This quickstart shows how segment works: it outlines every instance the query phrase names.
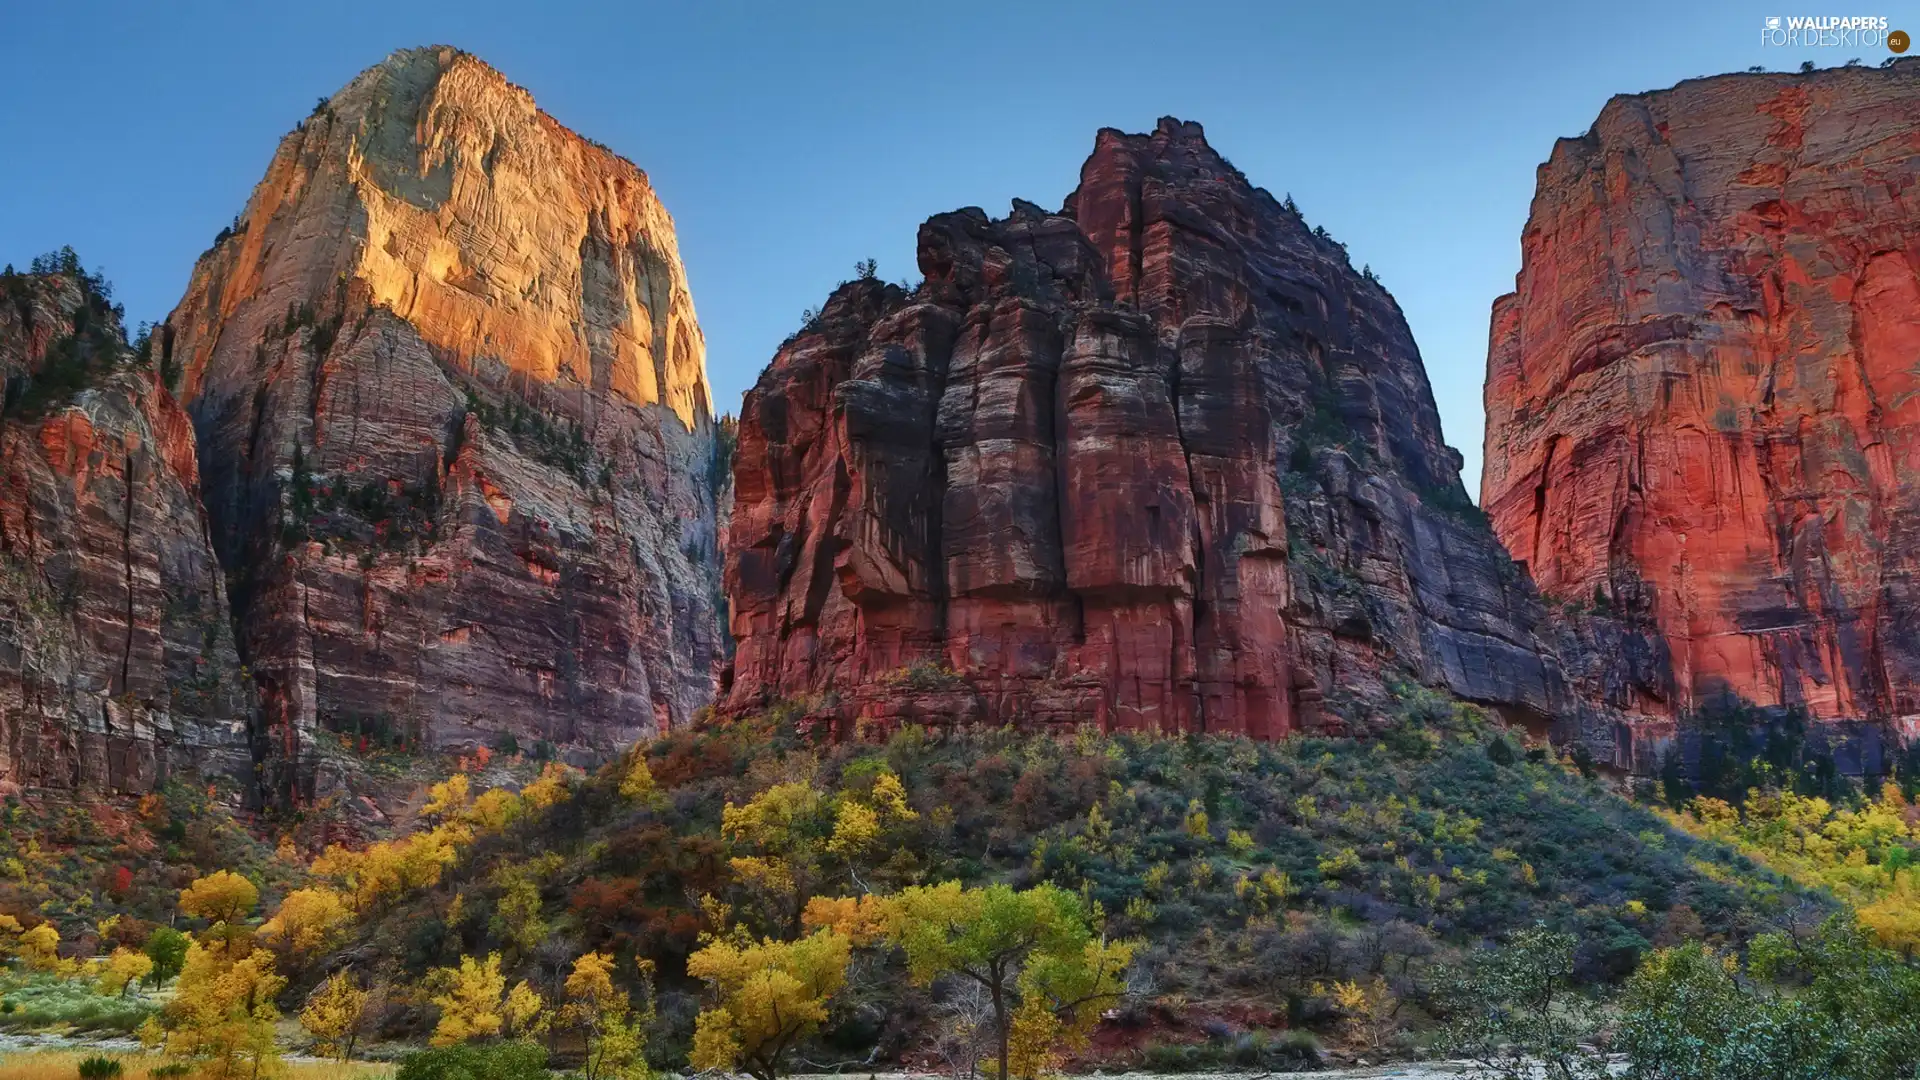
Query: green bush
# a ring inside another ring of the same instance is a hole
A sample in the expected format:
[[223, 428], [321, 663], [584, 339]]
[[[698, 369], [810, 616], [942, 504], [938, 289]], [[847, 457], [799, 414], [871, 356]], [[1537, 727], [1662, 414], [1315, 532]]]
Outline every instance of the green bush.
[[94, 1055], [82, 1059], [78, 1064], [78, 1074], [81, 1080], [115, 1080], [123, 1074], [123, 1066], [119, 1060], [98, 1055]]
[[546, 1080], [547, 1050], [535, 1042], [514, 1041], [484, 1045], [464, 1044], [421, 1051], [403, 1058], [395, 1080]]

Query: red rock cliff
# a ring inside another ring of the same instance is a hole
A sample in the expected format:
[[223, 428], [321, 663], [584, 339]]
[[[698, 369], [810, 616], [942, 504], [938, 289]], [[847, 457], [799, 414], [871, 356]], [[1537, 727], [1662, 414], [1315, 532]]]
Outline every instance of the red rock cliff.
[[1886, 68], [1721, 76], [1611, 101], [1586, 136], [1561, 141], [1540, 171], [1515, 292], [1495, 303], [1486, 392], [1487, 426], [1482, 500], [1501, 539], [1549, 595], [1650, 615], [1671, 645], [1678, 711], [1730, 694], [1760, 705], [1803, 705], [1822, 718], [1911, 719], [1920, 712], [1920, 595], [1914, 577], [1920, 546], [1920, 164], [1920, 61], [1901, 60]]
[[279, 770], [270, 783], [298, 796], [328, 782], [312, 748], [371, 739], [446, 747], [501, 740], [604, 752], [684, 718], [708, 699], [720, 640], [710, 407], [702, 343], [669, 217], [639, 169], [541, 114], [527, 94], [469, 55], [442, 48], [404, 51], [362, 74], [286, 137], [236, 225], [203, 256], [167, 328], [171, 362], [181, 365], [202, 452], [205, 497], [221, 559], [235, 573], [242, 650], [257, 678]]
[[1390, 678], [1417, 678], [1460, 695], [1610, 740], [1607, 719], [1663, 677], [1657, 645], [1637, 639], [1600, 660], [1546, 614], [1464, 497], [1415, 345], [1391, 296], [1351, 266], [1342, 247], [1239, 174], [1209, 147], [1197, 125], [1164, 119], [1151, 135], [1101, 131], [1075, 191], [1057, 213], [1019, 201], [1005, 220], [971, 209], [932, 218], [918, 235], [923, 283], [911, 292], [868, 279], [847, 284], [777, 354], [742, 408], [726, 581], [737, 648], [727, 700], [735, 708], [799, 697], [820, 717], [1097, 724], [1164, 731], [1230, 731], [1263, 737], [1369, 719]]
[[228, 622], [225, 589], [200, 510], [194, 440], [186, 414], [129, 351], [103, 285], [69, 259], [32, 274], [0, 275], [0, 380], [8, 391], [0, 422], [0, 791], [32, 787], [143, 792], [177, 769], [250, 778], [246, 693]]

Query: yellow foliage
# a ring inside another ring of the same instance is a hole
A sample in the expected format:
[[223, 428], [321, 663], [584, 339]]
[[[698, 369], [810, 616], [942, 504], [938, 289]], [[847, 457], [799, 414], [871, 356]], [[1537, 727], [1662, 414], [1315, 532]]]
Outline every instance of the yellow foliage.
[[632, 753], [630, 761], [619, 785], [619, 794], [628, 800], [638, 802], [647, 800], [654, 794], [656, 787], [654, 779], [650, 771], [645, 753], [636, 747]]
[[443, 869], [457, 858], [459, 848], [471, 839], [471, 831], [462, 823], [449, 823], [402, 838], [376, 843], [359, 852], [332, 845], [312, 866], [316, 873], [334, 878], [344, 886], [354, 909], [362, 912], [409, 891], [431, 887], [439, 882]]
[[510, 1037], [533, 1035], [545, 1030], [547, 1025], [545, 1015], [546, 1003], [535, 989], [525, 980], [520, 980], [510, 989], [502, 1003], [501, 1010], [504, 1034]]
[[428, 788], [428, 799], [421, 811], [422, 815], [431, 818], [454, 818], [465, 812], [471, 804], [470, 781], [466, 773], [456, 773], [446, 780]]
[[352, 919], [352, 914], [343, 895], [325, 886], [316, 886], [293, 891], [286, 896], [272, 918], [262, 925], [260, 933], [265, 940], [298, 956], [311, 956], [319, 953], [331, 944]]
[[230, 871], [220, 870], [194, 881], [180, 894], [179, 907], [184, 914], [205, 918], [210, 923], [235, 923], [252, 912], [258, 901], [258, 889], [251, 881]]
[[114, 950], [102, 966], [96, 980], [100, 992], [109, 995], [123, 995], [129, 986], [150, 974], [154, 966], [153, 961], [142, 952], [121, 947]]
[[1023, 1078], [1036, 1078], [1056, 1073], [1061, 1062], [1056, 1048], [1060, 1042], [1062, 1023], [1038, 998], [1025, 1001], [1012, 1017], [1008, 1031], [1008, 1075]]
[[492, 953], [483, 962], [463, 955], [457, 967], [435, 969], [429, 974], [428, 985], [434, 992], [430, 1000], [442, 1013], [430, 1040], [437, 1047], [498, 1035], [503, 1027], [502, 1000], [507, 984], [500, 970], [500, 954]]
[[299, 1016], [300, 1024], [314, 1039], [319, 1053], [344, 1061], [350, 1056], [369, 995], [356, 984], [349, 972], [342, 970], [330, 977], [311, 997]]
[[525, 805], [535, 810], [542, 810], [570, 797], [570, 786], [576, 771], [560, 762], [548, 762], [538, 777], [521, 788], [519, 795]]
[[278, 1058], [273, 1029], [280, 1016], [273, 1002], [287, 982], [275, 972], [273, 954], [256, 948], [239, 957], [231, 949], [190, 941], [174, 997], [167, 1007], [169, 1052], [199, 1062], [201, 1075], [216, 1080], [237, 1080], [242, 1076], [256, 1077], [272, 1069]]
[[844, 986], [851, 945], [848, 937], [834, 930], [822, 929], [799, 941], [747, 943], [718, 938], [688, 958], [687, 973], [708, 983], [715, 1003], [697, 1018], [692, 1065], [698, 1070], [743, 1068], [757, 1076], [775, 1076], [782, 1072], [782, 1058], [795, 1041], [817, 1029], [827, 1014], [828, 1001]]
[[499, 833], [520, 816], [523, 801], [516, 793], [499, 788], [492, 788], [476, 797], [464, 816], [464, 820], [472, 825], [475, 831], [481, 833]]
[[881, 830], [878, 813], [871, 807], [853, 800], [844, 800], [838, 805], [833, 833], [826, 846], [829, 851], [846, 858], [851, 858], [864, 852], [878, 840]]
[[885, 898], [869, 894], [858, 897], [815, 897], [809, 900], [803, 912], [802, 923], [807, 930], [832, 929], [846, 936], [854, 946], [864, 946], [872, 943], [884, 935], [891, 908]]
[[57, 929], [51, 923], [43, 922], [19, 934], [16, 947], [20, 956], [35, 970], [46, 971], [58, 971], [61, 966], [58, 950], [60, 936]]

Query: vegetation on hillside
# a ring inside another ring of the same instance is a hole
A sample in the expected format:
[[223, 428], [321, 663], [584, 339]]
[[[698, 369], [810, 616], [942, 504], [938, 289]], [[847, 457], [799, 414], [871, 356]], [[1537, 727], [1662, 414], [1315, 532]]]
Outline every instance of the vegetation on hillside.
[[[827, 1066], [897, 1064], [1023, 1078], [1088, 1064], [1167, 1070], [1304, 1065], [1323, 1057], [1463, 1053], [1495, 1076], [1546, 1059], [1559, 1077], [1594, 1076], [1604, 1048], [1633, 1050], [1637, 1076], [1718, 1076], [1682, 1068], [1689, 1059], [1733, 1061], [1783, 1031], [1797, 1034], [1772, 1060], [1788, 1075], [1890, 1077], [1911, 1065], [1920, 981], [1869, 912], [1904, 893], [1913, 808], [1896, 786], [1861, 804], [1758, 788], [1738, 804], [1706, 795], [1669, 812], [1623, 800], [1585, 766], [1429, 691], [1399, 686], [1394, 724], [1376, 739], [1247, 739], [910, 728], [839, 743], [816, 742], [796, 729], [797, 708], [700, 725], [639, 746], [590, 775], [556, 762], [506, 788], [483, 752], [424, 792], [415, 829], [372, 844], [331, 846], [309, 864], [211, 823], [174, 821], [164, 795], [146, 804], [147, 826], [34, 820], [10, 849], [63, 877], [42, 846], [63, 826], [61, 858], [125, 858], [152, 849], [110, 915], [43, 880], [0, 888], [0, 945], [13, 957], [0, 1008], [47, 1027], [55, 998], [111, 1019], [92, 1028], [135, 1029], [189, 1072], [221, 1078], [271, 1071], [294, 1024], [303, 1049], [345, 1061], [371, 1047], [431, 1044], [402, 1073], [525, 1080], [562, 1065], [592, 1080], [636, 1080], [659, 1068], [739, 1071], [763, 1080]], [[1835, 899], [1860, 905], [1866, 933]]]

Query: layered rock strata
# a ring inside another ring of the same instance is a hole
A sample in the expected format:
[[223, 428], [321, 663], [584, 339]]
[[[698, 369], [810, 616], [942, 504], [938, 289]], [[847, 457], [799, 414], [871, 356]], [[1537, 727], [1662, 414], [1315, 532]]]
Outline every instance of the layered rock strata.
[[7, 388], [0, 416], [0, 792], [34, 788], [142, 793], [183, 770], [248, 782], [251, 774], [245, 686], [228, 623], [225, 587], [200, 510], [195, 446], [188, 416], [158, 383], [157, 372], [131, 353], [102, 283], [86, 274], [70, 254], [36, 273], [0, 275], [0, 384]]
[[[736, 651], [726, 695], [731, 708], [791, 698], [822, 720], [1096, 723], [1110, 729], [1238, 732], [1262, 738], [1376, 720], [1392, 679], [1421, 680], [1543, 726], [1555, 722], [1613, 751], [1616, 720], [1665, 688], [1659, 643], [1613, 624], [1581, 630], [1550, 618], [1465, 498], [1416, 347], [1393, 298], [1334, 241], [1238, 172], [1208, 146], [1198, 125], [1165, 119], [1147, 136], [1104, 130], [1060, 211], [1018, 201], [1004, 220], [970, 209], [934, 217], [919, 230], [918, 261], [926, 280], [910, 291], [869, 279], [846, 283], [779, 352], [744, 402], [726, 576]], [[1582, 636], [1620, 636], [1613, 656], [1591, 649]]]
[[240, 218], [202, 258], [164, 331], [168, 362], [180, 365], [203, 460], [203, 490], [220, 559], [234, 574], [241, 650], [259, 683], [277, 791], [298, 799], [328, 785], [327, 754], [338, 748], [501, 745], [598, 754], [683, 720], [708, 700], [719, 644], [713, 431], [703, 346], [670, 220], [641, 170], [540, 113], [528, 94], [470, 55], [439, 47], [401, 52], [356, 78], [284, 138]]
[[1808, 74], [1743, 74], [1688, 81], [1666, 91], [1613, 98], [1585, 136], [1561, 140], [1540, 170], [1514, 293], [1495, 302], [1486, 389], [1487, 425], [1482, 500], [1498, 534], [1546, 593], [1571, 603], [1627, 612], [1656, 624], [1670, 644], [1675, 688], [1668, 712], [1683, 716], [1726, 702], [1801, 707], [1820, 719], [1914, 722], [1920, 703], [1920, 310], [1920, 61], [1901, 60], [1881, 69], [1843, 68]]

